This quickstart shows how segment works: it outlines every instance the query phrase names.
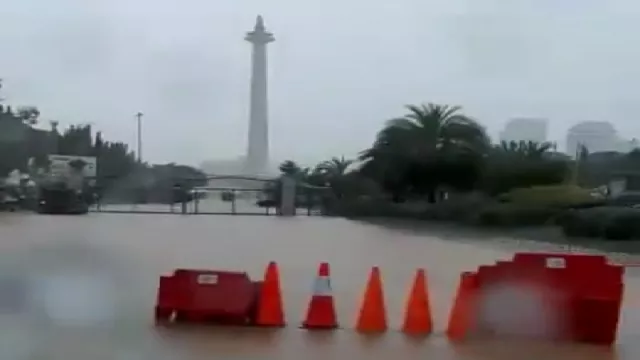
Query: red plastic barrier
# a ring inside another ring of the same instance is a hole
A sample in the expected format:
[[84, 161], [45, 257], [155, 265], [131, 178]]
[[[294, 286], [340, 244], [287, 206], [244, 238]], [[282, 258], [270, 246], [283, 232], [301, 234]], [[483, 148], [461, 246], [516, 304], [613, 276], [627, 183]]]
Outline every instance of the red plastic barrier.
[[156, 309], [156, 321], [165, 322], [173, 318], [177, 321], [195, 321], [214, 320], [218, 322], [238, 325], [252, 323], [255, 319], [255, 314], [260, 284], [252, 282], [246, 273], [238, 272], [177, 269], [172, 276], [161, 276], [159, 285]]
[[[494, 265], [478, 267], [477, 280], [479, 299], [477, 311], [486, 311], [487, 301], [493, 301], [490, 294], [502, 286], [507, 290], [511, 286], [529, 289], [530, 293], [538, 298], [542, 304], [557, 320], [556, 333], [546, 334], [550, 339], [578, 341], [599, 344], [611, 344], [615, 342], [623, 292], [623, 267], [608, 264], [605, 256], [580, 254], [534, 253], [517, 253], [511, 261], [499, 261]], [[471, 332], [477, 336], [486, 336], [496, 333], [490, 321], [479, 312], [476, 323], [472, 324]], [[503, 310], [509, 312], [508, 306]], [[513, 313], [513, 317], [521, 315]]]
[[561, 266], [555, 259], [563, 259], [566, 267], [580, 266], [587, 268], [595, 268], [603, 265], [607, 265], [607, 259], [605, 255], [589, 254], [581, 254], [571, 253], [567, 254], [563, 253], [515, 253], [512, 262], [523, 264], [523, 263], [536, 264], [540, 266], [548, 267]]
[[[510, 309], [520, 309], [519, 304], [510, 304], [514, 301], [518, 302], [534, 295], [538, 304], [545, 309], [553, 309], [557, 316], [550, 312], [545, 315], [555, 317], [553, 321], [559, 323], [553, 328], [555, 332], [538, 334], [537, 338], [541, 336], [550, 340], [558, 340], [564, 338], [565, 331], [559, 329], [559, 324], [567, 323], [559, 317], [568, 311], [568, 297], [561, 291], [555, 289], [563, 289], [562, 278], [555, 269], [533, 268], [508, 262], [500, 262], [495, 265], [489, 266], [480, 266], [477, 273], [478, 283], [478, 297], [476, 322], [472, 333], [477, 337], [508, 335], [515, 336], [519, 333], [526, 333], [528, 329], [521, 329], [521, 325], [503, 325], [496, 328], [495, 317], [500, 317], [502, 322], [510, 323], [512, 318], [519, 318], [522, 314], [516, 312], [509, 314]], [[502, 329], [503, 326], [510, 327], [515, 334], [505, 333], [506, 329]], [[495, 301], [499, 301], [497, 306]]]
[[605, 256], [599, 255], [561, 254], [529, 253], [523, 253], [514, 255], [514, 263], [520, 266], [526, 266], [534, 268], [557, 268], [562, 273], [569, 278], [569, 283], [564, 285], [571, 287], [577, 297], [593, 297], [615, 299], [620, 299], [622, 296], [622, 290], [621, 286], [623, 279], [624, 268], [617, 265], [609, 265]]

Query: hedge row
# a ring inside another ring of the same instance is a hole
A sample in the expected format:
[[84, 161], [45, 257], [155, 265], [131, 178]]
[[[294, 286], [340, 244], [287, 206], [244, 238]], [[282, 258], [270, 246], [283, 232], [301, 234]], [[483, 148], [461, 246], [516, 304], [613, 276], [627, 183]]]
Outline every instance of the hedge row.
[[640, 239], [640, 209], [627, 207], [605, 206], [587, 209], [573, 210], [564, 215], [561, 222], [564, 234], [570, 237], [595, 237], [604, 238], [610, 240], [623, 240]]
[[434, 204], [415, 206], [404, 204], [394, 204], [387, 201], [377, 200], [351, 200], [333, 204], [327, 208], [327, 215], [340, 216], [351, 218], [376, 217], [404, 218], [465, 223], [465, 224], [490, 227], [507, 227], [528, 226], [550, 224], [564, 211], [559, 208], [536, 206], [529, 206], [488, 201], [450, 201]]
[[420, 219], [422, 211], [417, 209], [390, 202], [385, 200], [377, 199], [349, 199], [347, 200], [333, 201], [326, 204], [323, 210], [324, 215], [351, 218], [383, 217], [394, 218], [413, 218]]
[[640, 209], [616, 206], [600, 206], [582, 209], [566, 210], [560, 207], [540, 206], [528, 206], [520, 204], [487, 202], [478, 201], [474, 202], [466, 201], [460, 202], [450, 201], [437, 204], [414, 206], [409, 206], [405, 204], [395, 204], [381, 200], [353, 200], [338, 203], [329, 208], [329, 215], [342, 216], [350, 218], [375, 217], [398, 218], [452, 222], [481, 227], [509, 228], [527, 226], [552, 225], [559, 225], [567, 237], [583, 237], [600, 238], [617, 241], [635, 239], [640, 239]]

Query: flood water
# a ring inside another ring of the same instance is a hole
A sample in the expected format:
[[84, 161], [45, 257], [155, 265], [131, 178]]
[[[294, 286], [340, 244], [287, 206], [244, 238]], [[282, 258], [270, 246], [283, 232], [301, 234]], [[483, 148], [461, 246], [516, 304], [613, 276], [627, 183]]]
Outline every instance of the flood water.
[[[38, 290], [46, 294], [47, 304], [18, 306], [0, 314], [0, 354], [2, 359], [92, 360], [235, 359], [429, 359], [559, 359], [631, 359], [640, 354], [640, 300], [640, 284], [634, 275], [627, 275], [627, 291], [619, 344], [614, 351], [589, 346], [532, 344], [508, 342], [477, 343], [452, 346], [443, 335], [449, 309], [461, 271], [472, 270], [479, 265], [510, 257], [515, 248], [490, 241], [475, 241], [471, 238], [443, 239], [424, 230], [393, 228], [340, 219], [301, 216], [290, 218], [259, 216], [209, 216], [98, 214], [77, 217], [12, 214], [1, 214], [0, 219], [0, 273], [22, 275], [41, 281]], [[153, 327], [152, 315], [158, 276], [179, 267], [245, 270], [254, 278], [262, 277], [266, 264], [273, 259], [279, 263], [288, 327], [282, 330], [193, 328], [159, 330]], [[330, 333], [312, 333], [297, 329], [306, 308], [318, 262], [330, 262], [333, 287], [341, 329]], [[427, 269], [436, 333], [426, 340], [409, 339], [399, 332], [407, 294], [417, 267]], [[390, 331], [376, 338], [360, 336], [352, 330], [367, 277], [372, 266], [381, 266]], [[41, 312], [54, 313], [53, 319], [42, 322]]]

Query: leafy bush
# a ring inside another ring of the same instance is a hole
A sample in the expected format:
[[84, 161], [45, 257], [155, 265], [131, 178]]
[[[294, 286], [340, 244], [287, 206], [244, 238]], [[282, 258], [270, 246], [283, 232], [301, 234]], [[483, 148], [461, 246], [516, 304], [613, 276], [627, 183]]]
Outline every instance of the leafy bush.
[[604, 199], [598, 199], [591, 194], [591, 190], [581, 188], [577, 186], [569, 185], [552, 185], [548, 186], [543, 186], [514, 189], [499, 196], [500, 201], [523, 205], [527, 205], [540, 207], [544, 206], [563, 207], [569, 207], [587, 204], [600, 204], [604, 203]]
[[640, 194], [633, 192], [628, 193], [623, 193], [618, 195], [618, 196], [607, 199], [607, 205], [616, 206], [628, 206], [638, 204], [640, 204]]
[[488, 206], [479, 210], [471, 223], [482, 226], [495, 226], [506, 227], [529, 226], [549, 224], [560, 212], [557, 208], [540, 206], [527, 206], [516, 204], [503, 203]]
[[600, 220], [603, 215], [601, 208], [590, 208], [592, 209], [576, 210], [571, 210], [561, 216], [563, 217], [561, 225], [565, 235], [569, 237], [600, 237], [603, 232], [603, 224]]
[[481, 188], [489, 194], [496, 195], [518, 188], [535, 185], [540, 186], [559, 184], [563, 182], [566, 176], [567, 170], [567, 162], [563, 160], [555, 160], [543, 158], [523, 158], [510, 152], [494, 154], [488, 158], [481, 182]]
[[566, 236], [577, 237], [601, 237], [610, 240], [626, 240], [634, 238], [640, 238], [640, 209], [610, 206], [603, 206], [587, 209], [573, 210], [564, 220], [562, 225], [563, 231]]
[[469, 193], [467, 194], [459, 194], [451, 195], [450, 199], [433, 204], [428, 204], [423, 211], [420, 217], [426, 220], [449, 221], [469, 222], [476, 214], [478, 209], [495, 204], [495, 201], [480, 194], [476, 193]]
[[552, 224], [554, 219], [563, 211], [559, 208], [502, 203], [498, 203], [490, 199], [474, 196], [465, 196], [433, 204], [395, 204], [383, 199], [360, 199], [340, 200], [327, 207], [327, 215], [351, 217], [387, 217], [454, 222], [470, 225], [492, 227], [513, 227]]
[[336, 199], [326, 204], [324, 210], [324, 215], [335, 216], [343, 216], [349, 218], [374, 217], [412, 218], [419, 218], [420, 211], [412, 207], [403, 206], [403, 204], [396, 204], [385, 199], [367, 198], [352, 198], [348, 199]]
[[605, 224], [603, 236], [609, 240], [628, 240], [636, 238], [640, 238], [640, 209], [629, 208], [625, 208], [624, 211], [621, 211], [610, 218], [608, 222]]
[[[630, 223], [634, 220], [632, 216], [620, 215], [622, 216], [615, 216], [604, 226], [603, 231], [603, 238], [610, 240], [630, 240], [634, 236], [634, 232], [633, 225]], [[635, 219], [636, 222], [639, 219]]]

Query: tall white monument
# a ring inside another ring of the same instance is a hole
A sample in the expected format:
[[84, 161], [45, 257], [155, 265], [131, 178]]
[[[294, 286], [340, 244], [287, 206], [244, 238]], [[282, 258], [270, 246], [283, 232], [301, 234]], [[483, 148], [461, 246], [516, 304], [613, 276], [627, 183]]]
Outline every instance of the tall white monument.
[[252, 66], [250, 100], [250, 115], [248, 137], [248, 148], [245, 163], [245, 172], [250, 175], [263, 175], [268, 171], [269, 155], [268, 110], [267, 81], [267, 52], [266, 45], [271, 42], [275, 41], [273, 34], [266, 31], [263, 20], [261, 16], [257, 16], [256, 23], [253, 30], [247, 33], [245, 40], [249, 42], [253, 45], [252, 54]]

